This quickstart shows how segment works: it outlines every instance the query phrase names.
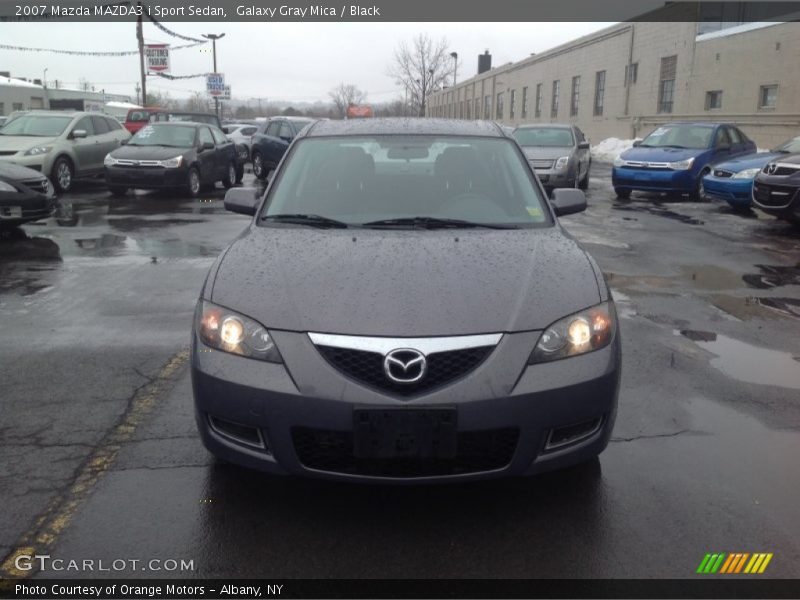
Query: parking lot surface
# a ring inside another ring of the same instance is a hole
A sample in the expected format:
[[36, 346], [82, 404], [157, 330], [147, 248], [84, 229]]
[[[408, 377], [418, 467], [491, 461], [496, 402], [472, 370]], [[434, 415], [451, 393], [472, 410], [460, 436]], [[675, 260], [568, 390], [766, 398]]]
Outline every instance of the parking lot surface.
[[[247, 225], [248, 218], [224, 212], [221, 187], [198, 201], [147, 192], [113, 199], [102, 185], [84, 184], [62, 198], [57, 217], [16, 230], [0, 240], [0, 372], [3, 414], [0, 436], [0, 554], [10, 558], [29, 548], [65, 560], [170, 559], [194, 561], [191, 572], [140, 571], [141, 565], [96, 576], [423, 578], [505, 577], [692, 577], [706, 552], [774, 552], [766, 577], [792, 577], [800, 560], [800, 344], [800, 230], [759, 213], [737, 214], [717, 203], [690, 203], [636, 195], [628, 202], [614, 198], [608, 165], [594, 164], [586, 213], [562, 218], [562, 223], [597, 258], [615, 294], [623, 339], [623, 376], [613, 441], [598, 462], [529, 479], [428, 487], [363, 486], [270, 477], [213, 461], [200, 444], [194, 423], [187, 353], [194, 305], [207, 270], [218, 253]], [[44, 570], [39, 577], [88, 576], [86, 572]]]

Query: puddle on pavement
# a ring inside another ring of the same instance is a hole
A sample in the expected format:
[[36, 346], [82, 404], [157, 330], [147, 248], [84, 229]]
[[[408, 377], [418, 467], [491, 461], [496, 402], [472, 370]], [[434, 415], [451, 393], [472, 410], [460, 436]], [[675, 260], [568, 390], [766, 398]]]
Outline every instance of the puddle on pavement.
[[683, 329], [673, 331], [677, 335], [682, 335], [716, 356], [709, 362], [712, 366], [731, 378], [745, 382], [762, 385], [769, 385], [795, 389], [800, 389], [800, 363], [795, 356], [789, 353], [756, 346], [722, 335], [707, 331]]
[[666, 208], [660, 202], [636, 203], [625, 203], [617, 202], [612, 205], [612, 209], [623, 211], [642, 212], [666, 218], [691, 225], [703, 225], [704, 221], [694, 217], [676, 212]]

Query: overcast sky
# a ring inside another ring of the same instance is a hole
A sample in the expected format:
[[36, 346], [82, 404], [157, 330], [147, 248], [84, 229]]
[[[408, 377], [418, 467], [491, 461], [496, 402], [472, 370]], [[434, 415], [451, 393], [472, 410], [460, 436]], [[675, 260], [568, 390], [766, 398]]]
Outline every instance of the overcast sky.
[[[365, 90], [371, 102], [389, 101], [400, 96], [401, 90], [387, 74], [396, 46], [402, 41], [410, 41], [417, 33], [426, 32], [435, 38], [446, 37], [452, 50], [459, 53], [459, 80], [474, 75], [477, 69], [477, 55], [489, 48], [495, 66], [518, 60], [605, 27], [612, 23], [303, 23], [166, 23], [167, 27], [181, 34], [196, 37], [203, 33], [226, 33], [226, 37], [217, 43], [218, 70], [223, 72], [235, 99], [261, 98], [294, 101], [327, 101], [327, 92], [340, 82], [352, 83]], [[13, 77], [41, 78], [46, 67], [48, 81], [58, 80], [75, 87], [82, 78], [107, 92], [133, 94], [139, 74], [138, 57], [80, 57], [41, 52], [24, 52], [0, 49], [0, 71], [10, 71]], [[10, 45], [71, 50], [100, 51], [133, 50], [137, 49], [134, 23], [0, 23], [0, 40]], [[173, 51], [171, 59], [173, 75], [201, 73], [213, 70], [210, 45]], [[169, 91], [172, 97], [184, 97], [205, 87], [201, 78], [175, 82], [150, 77], [148, 81], [148, 90]], [[144, 35], [147, 42], [186, 43], [163, 32], [146, 21]]]

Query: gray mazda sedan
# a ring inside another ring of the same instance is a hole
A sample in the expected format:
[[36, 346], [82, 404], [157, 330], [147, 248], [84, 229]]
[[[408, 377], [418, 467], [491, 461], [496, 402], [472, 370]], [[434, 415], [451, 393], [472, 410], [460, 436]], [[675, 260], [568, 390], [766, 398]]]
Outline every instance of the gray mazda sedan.
[[231, 189], [225, 197], [226, 209], [253, 216], [253, 221], [212, 265], [198, 302], [192, 340], [192, 375], [197, 422], [203, 442], [212, 453], [227, 461], [269, 472], [368, 482], [413, 483], [454, 481], [533, 474], [594, 459], [607, 445], [615, 419], [620, 372], [620, 340], [612, 297], [597, 264], [560, 225], [556, 217], [586, 209], [583, 191], [560, 188], [549, 201], [518, 145], [494, 123], [475, 121], [363, 119], [315, 122], [294, 139], [262, 198], [252, 189]]

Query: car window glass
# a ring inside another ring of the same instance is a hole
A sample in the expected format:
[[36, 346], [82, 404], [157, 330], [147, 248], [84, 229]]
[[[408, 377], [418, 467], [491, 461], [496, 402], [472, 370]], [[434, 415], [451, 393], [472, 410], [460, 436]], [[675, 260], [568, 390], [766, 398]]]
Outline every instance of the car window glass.
[[99, 116], [93, 116], [91, 118], [94, 129], [96, 135], [100, 135], [106, 133], [108, 133], [109, 129], [108, 124], [104, 118]]
[[127, 120], [129, 122], [146, 122], [150, 120], [150, 115], [149, 111], [132, 111], [128, 113]]
[[256, 128], [254, 127], [246, 127], [241, 129], [240, 133], [243, 135], [248, 136], [252, 135], [256, 132]]
[[281, 125], [278, 136], [285, 139], [289, 139], [293, 138], [293, 133], [291, 128], [288, 123], [284, 122]]
[[201, 127], [199, 131], [199, 138], [200, 144], [211, 143], [213, 146], [214, 142], [213, 136], [207, 127]]
[[228, 142], [228, 140], [224, 134], [219, 130], [215, 128], [211, 128], [211, 130], [214, 140], [217, 145], [220, 145]]
[[554, 127], [525, 127], [514, 130], [513, 136], [521, 146], [565, 147], [574, 145], [574, 140], [572, 132], [570, 129]]
[[731, 141], [734, 144], [740, 144], [742, 141], [740, 137], [737, 129], [733, 127], [726, 128]]
[[727, 127], [720, 127], [717, 131], [715, 137], [715, 141], [714, 143], [716, 148], [723, 146], [730, 146], [731, 142], [728, 132]]
[[685, 124], [678, 125], [667, 125], [659, 127], [648, 135], [641, 143], [640, 147], [673, 147], [699, 149], [704, 149], [708, 148], [711, 141], [714, 130], [709, 126]]
[[266, 131], [266, 135], [272, 136], [274, 137], [278, 137], [278, 133], [280, 129], [281, 123], [276, 121], [277, 122], [271, 122], [268, 126]]
[[117, 130], [122, 129], [122, 125], [116, 119], [110, 118], [106, 118], [107, 123], [109, 130], [109, 131], [113, 131]]
[[91, 117], [87, 116], [82, 118], [77, 122], [72, 131], [79, 130], [85, 130], [88, 137], [94, 135], [94, 129]]

